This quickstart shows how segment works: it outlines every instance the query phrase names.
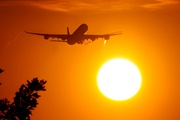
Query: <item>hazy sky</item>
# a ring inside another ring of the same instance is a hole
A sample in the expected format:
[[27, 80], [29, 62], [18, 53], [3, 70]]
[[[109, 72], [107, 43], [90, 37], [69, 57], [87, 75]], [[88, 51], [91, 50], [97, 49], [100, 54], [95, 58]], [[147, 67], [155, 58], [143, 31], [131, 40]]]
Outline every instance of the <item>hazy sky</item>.
[[[46, 87], [47, 91], [41, 92], [41, 96], [38, 100], [38, 105], [32, 113], [31, 120], [40, 119], [47, 120], [52, 119], [75, 120], [139, 120], [149, 120], [156, 119], [161, 120], [180, 119], [179, 110], [180, 112], [179, 96], [180, 90], [179, 86], [180, 74], [180, 54], [180, 33], [180, 2], [177, 0], [119, 0], [67, 0], [0, 0], [0, 49], [0, 68], [5, 70], [0, 76], [0, 81], [2, 84], [0, 87], [0, 99], [7, 97], [12, 102], [14, 96], [21, 84], [26, 84], [26, 80], [30, 80], [36, 77], [47, 80]], [[115, 58], [120, 58], [128, 60], [132, 62], [139, 68], [142, 78], [142, 84], [138, 93], [130, 99], [125, 101], [114, 101], [105, 97], [99, 90], [97, 84], [97, 74], [102, 65], [108, 61]], [[45, 33], [66, 34], [68, 26], [71, 34], [81, 23], [86, 23], [88, 26], [87, 34], [101, 34], [110, 33], [118, 31], [123, 31], [122, 35], [111, 37], [103, 48], [104, 39], [99, 39], [88, 45], [75, 45], [71, 46], [66, 43], [53, 42], [46, 40], [41, 36], [26, 34], [24, 30], [32, 32]]]

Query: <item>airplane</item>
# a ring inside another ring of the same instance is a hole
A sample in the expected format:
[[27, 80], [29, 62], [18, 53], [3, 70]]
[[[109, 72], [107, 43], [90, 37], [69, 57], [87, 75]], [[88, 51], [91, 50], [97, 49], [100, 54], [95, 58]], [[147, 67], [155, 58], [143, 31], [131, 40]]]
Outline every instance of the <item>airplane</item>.
[[34, 33], [25, 31], [26, 33], [31, 34], [37, 35], [44, 36], [44, 39], [47, 40], [51, 37], [52, 38], [58, 38], [58, 39], [60, 38], [61, 40], [51, 40], [49, 41], [58, 42], [66, 42], [70, 45], [74, 45], [75, 43], [82, 44], [85, 42], [83, 41], [90, 39], [92, 41], [94, 41], [99, 38], [105, 38], [103, 39], [107, 40], [111, 37], [110, 36], [122, 34], [122, 32], [119, 33], [98, 35], [87, 35], [85, 34], [88, 29], [88, 26], [86, 24], [82, 24], [71, 34], [70, 34], [68, 26], [67, 29], [67, 34], [50, 34]]

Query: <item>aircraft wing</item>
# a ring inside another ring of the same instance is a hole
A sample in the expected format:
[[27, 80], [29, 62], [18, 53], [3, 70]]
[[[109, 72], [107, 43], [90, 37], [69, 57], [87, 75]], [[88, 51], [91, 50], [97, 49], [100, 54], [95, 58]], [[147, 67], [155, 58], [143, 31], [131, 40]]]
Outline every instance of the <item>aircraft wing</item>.
[[36, 35], [44, 36], [44, 39], [47, 39], [51, 37], [52, 38], [58, 38], [59, 40], [59, 38], [63, 40], [67, 39], [69, 35], [65, 34], [49, 34], [35, 33], [25, 31], [26, 33]]
[[91, 39], [93, 41], [96, 39], [100, 38], [104, 38], [104, 39], [108, 40], [110, 36], [119, 35], [123, 33], [121, 32], [117, 33], [108, 34], [100, 35], [85, 35], [84, 34], [83, 39]]

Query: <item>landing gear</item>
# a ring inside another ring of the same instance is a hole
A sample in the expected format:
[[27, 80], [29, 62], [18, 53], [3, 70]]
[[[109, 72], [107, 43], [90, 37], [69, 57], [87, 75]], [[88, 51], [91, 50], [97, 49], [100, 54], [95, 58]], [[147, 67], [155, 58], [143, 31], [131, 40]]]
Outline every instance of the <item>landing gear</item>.
[[81, 40], [76, 43], [80, 44], [83, 44], [83, 41]]

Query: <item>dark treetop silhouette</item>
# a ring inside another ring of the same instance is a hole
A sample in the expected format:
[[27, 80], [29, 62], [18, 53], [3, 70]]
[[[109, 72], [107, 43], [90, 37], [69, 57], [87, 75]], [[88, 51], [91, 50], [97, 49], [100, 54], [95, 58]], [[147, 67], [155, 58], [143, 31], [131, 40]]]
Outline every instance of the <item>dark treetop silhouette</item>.
[[14, 102], [10, 104], [10, 100], [9, 102], [6, 98], [1, 100], [0, 101], [0, 120], [30, 120], [30, 116], [29, 115], [33, 113], [30, 111], [34, 110], [34, 109], [38, 103], [37, 102], [37, 98], [41, 97], [38, 95], [37, 91], [44, 91], [46, 90], [44, 85], [47, 81], [42, 80], [38, 80], [38, 78], [34, 78], [32, 81], [28, 81], [27, 79], [28, 84], [24, 85], [23, 83], [19, 89], [19, 91], [15, 93]]
[[0, 73], [1, 73], [5, 70], [0, 69]]
[[[0, 69], [0, 73], [1, 73], [5, 70]], [[1, 86], [1, 82], [0, 84]]]

